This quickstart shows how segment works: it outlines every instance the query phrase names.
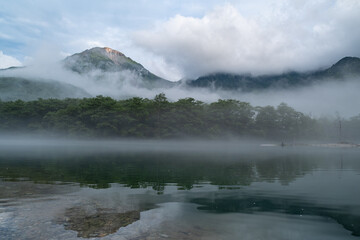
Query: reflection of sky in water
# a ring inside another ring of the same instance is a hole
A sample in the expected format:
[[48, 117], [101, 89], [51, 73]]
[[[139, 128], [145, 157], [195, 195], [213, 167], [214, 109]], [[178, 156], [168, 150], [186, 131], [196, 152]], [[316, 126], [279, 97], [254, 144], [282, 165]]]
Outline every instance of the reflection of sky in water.
[[[353, 239], [349, 232], [329, 217], [306, 215], [294, 215], [277, 212], [264, 212], [244, 213], [238, 212], [216, 213], [211, 211], [199, 210], [200, 205], [188, 203], [191, 199], [201, 197], [214, 201], [223, 197], [242, 195], [241, 193], [231, 194], [229, 190], [223, 190], [229, 194], [222, 195], [211, 186], [188, 191], [175, 191], [175, 187], [171, 187], [164, 194], [159, 196], [150, 189], [131, 189], [117, 185], [112, 188], [99, 190], [83, 188], [77, 192], [66, 195], [56, 196], [50, 201], [25, 200], [20, 204], [11, 209], [15, 214], [3, 212], [2, 226], [12, 226], [8, 229], [2, 228], [2, 235], [11, 239], [49, 239], [54, 236], [58, 239], [78, 239], [75, 231], [64, 230], [62, 225], [54, 223], [54, 218], [60, 216], [63, 210], [75, 205], [79, 205], [90, 208], [99, 205], [106, 208], [114, 208], [133, 209], [146, 202], [157, 203], [157, 207], [152, 209], [141, 212], [140, 221], [135, 222], [104, 238], [105, 239], [134, 239], [138, 237], [147, 237], [177, 239], [291, 239]], [[276, 197], [282, 198], [282, 195]]]
[[[178, 150], [174, 152], [131, 153], [127, 154], [117, 152], [96, 154], [70, 151], [47, 151], [38, 149], [29, 155], [19, 151], [13, 154], [0, 153], [0, 175], [4, 179], [0, 183], [0, 235], [6, 239], [76, 239], [78, 232], [71, 230], [65, 230], [63, 223], [65, 209], [77, 208], [89, 214], [100, 213], [104, 209], [109, 212], [120, 213], [130, 211], [141, 211], [140, 219], [115, 232], [105, 236], [104, 239], [275, 239], [352, 239], [351, 233], [360, 234], [360, 191], [357, 186], [360, 181], [359, 151], [355, 149], [344, 150], [324, 149], [320, 150], [306, 148], [298, 149], [246, 150], [236, 149], [230, 154], [220, 153], [204, 154], [204, 145], [199, 144], [200, 152], [180, 154]], [[24, 178], [32, 181], [3, 181]], [[74, 184], [59, 184], [62, 182], [74, 182]]]

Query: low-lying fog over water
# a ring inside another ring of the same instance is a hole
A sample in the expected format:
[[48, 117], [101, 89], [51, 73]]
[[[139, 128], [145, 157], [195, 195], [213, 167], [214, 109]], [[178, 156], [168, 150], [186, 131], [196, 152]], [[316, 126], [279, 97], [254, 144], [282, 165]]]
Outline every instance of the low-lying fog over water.
[[360, 148], [319, 145], [297, 146], [283, 146], [262, 142], [178, 141], [64, 141], [8, 138], [0, 141], [0, 239], [77, 239], [81, 238], [104, 239], [293, 239], [355, 239], [360, 236], [360, 191], [358, 185], [360, 181]]

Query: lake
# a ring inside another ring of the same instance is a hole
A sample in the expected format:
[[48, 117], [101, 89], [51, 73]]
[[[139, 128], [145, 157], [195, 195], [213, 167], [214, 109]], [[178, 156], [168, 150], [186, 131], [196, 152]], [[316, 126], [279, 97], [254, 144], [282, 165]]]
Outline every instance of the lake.
[[261, 145], [255, 142], [247, 143], [236, 141], [139, 141], [132, 140], [106, 141], [83, 141], [44, 139], [10, 139], [0, 140], [0, 239], [70, 239], [89, 238], [112, 239], [301, 239], [359, 239], [360, 232], [360, 148], [333, 148], [302, 146], [295, 147], [285, 146]]

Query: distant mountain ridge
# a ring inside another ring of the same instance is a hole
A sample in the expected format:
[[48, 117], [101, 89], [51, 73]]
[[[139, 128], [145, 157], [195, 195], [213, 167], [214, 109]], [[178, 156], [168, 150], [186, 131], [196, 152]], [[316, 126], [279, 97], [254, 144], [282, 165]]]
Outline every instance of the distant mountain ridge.
[[311, 84], [323, 82], [329, 80], [342, 80], [347, 77], [360, 77], [360, 58], [354, 57], [344, 57], [328, 69], [302, 73], [300, 72], [291, 72], [275, 75], [265, 75], [259, 76], [243, 75], [227, 73], [216, 73], [200, 77], [194, 80], [187, 80], [186, 85], [190, 87], [196, 87], [217, 89], [230, 90], [240, 90], [245, 91], [262, 90], [272, 88], [287, 88], [312, 85]]

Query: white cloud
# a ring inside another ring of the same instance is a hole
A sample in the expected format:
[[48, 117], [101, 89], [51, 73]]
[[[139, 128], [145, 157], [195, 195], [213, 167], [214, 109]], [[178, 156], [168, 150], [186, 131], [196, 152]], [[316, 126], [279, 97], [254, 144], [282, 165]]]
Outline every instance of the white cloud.
[[360, 21], [360, 1], [348, 0], [327, 1], [323, 0], [311, 1], [304, 0], [302, 1], [280, 1], [276, 4], [272, 4], [263, 8], [259, 8], [259, 12], [251, 15], [245, 15], [241, 13], [241, 7], [228, 4], [219, 7], [199, 18], [178, 15], [157, 25], [155, 29], [136, 32], [133, 39], [137, 45], [163, 58], [168, 63], [179, 69], [184, 77], [195, 77], [214, 72], [226, 72], [259, 74], [278, 73], [291, 70], [301, 71], [314, 69], [330, 65], [346, 55], [360, 56], [358, 45], [360, 41], [360, 32], [358, 28]]
[[1, 50], [0, 52], [0, 69], [3, 69], [8, 68], [14, 66], [20, 66], [22, 65], [20, 61], [15, 58], [11, 56], [5, 55]]
[[[183, 77], [192, 77], [216, 71], [268, 73], [285, 71], [289, 69], [306, 70], [329, 65], [346, 55], [359, 56], [360, 24], [360, 0], [251, 0], [227, 0], [228, 4], [223, 6], [225, 1], [219, 0], [147, 1], [143, 0], [123, 1], [110, 0], [105, 2], [88, 4], [86, 0], [67, 2], [55, 0], [50, 4], [45, 0], [28, 1], [21, 0], [17, 1], [7, 1], [2, 7], [2, 11], [8, 13], [0, 18], [1, 28], [0, 36], [5, 42], [2, 50], [6, 52], [15, 51], [23, 56], [32, 56], [32, 51], [45, 43], [56, 43], [63, 52], [76, 53], [95, 46], [107, 46], [118, 50], [135, 60], [154, 73], [166, 79], [177, 80]], [[139, 29], [149, 29], [139, 33]], [[135, 30], [135, 39], [132, 34]]]

